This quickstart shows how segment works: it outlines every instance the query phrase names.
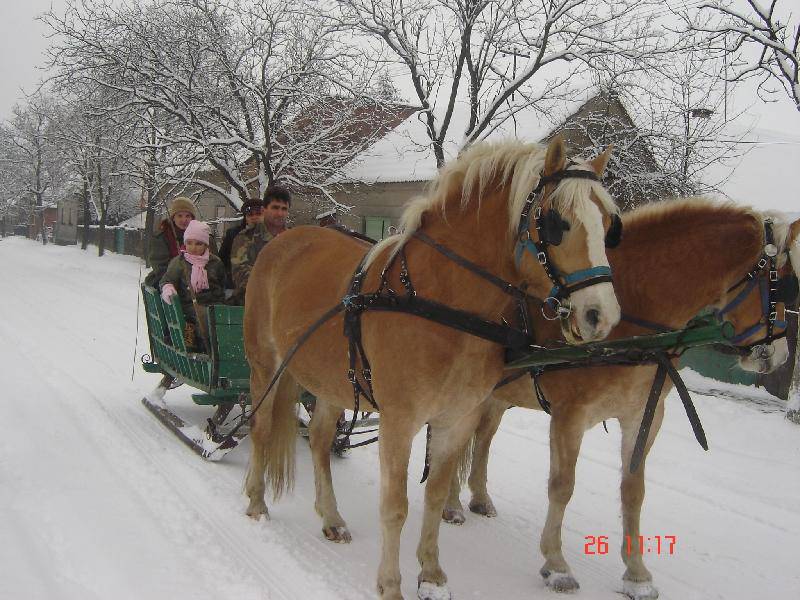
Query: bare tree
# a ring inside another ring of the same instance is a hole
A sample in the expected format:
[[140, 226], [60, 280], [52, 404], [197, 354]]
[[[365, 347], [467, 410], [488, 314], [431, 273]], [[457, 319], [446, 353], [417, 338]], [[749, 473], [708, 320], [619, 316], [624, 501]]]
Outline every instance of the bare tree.
[[[521, 110], [549, 111], [554, 105], [575, 94], [575, 75], [587, 67], [602, 68], [609, 57], [617, 56], [619, 66], [647, 55], [653, 48], [647, 20], [638, 13], [651, 2], [588, 0], [451, 0], [394, 2], [390, 0], [337, 0], [342, 24], [381, 42], [405, 71], [413, 88], [438, 166], [444, 162], [446, 142], [454, 137], [448, 134], [459, 102], [466, 102], [470, 113], [457, 146], [462, 148], [484, 137]], [[511, 61], [515, 67], [509, 75]]]
[[[64, 14], [48, 13], [43, 17], [58, 39], [51, 50], [52, 63], [61, 79], [82, 79], [102, 86], [124, 98], [127, 106], [169, 121], [171, 125], [152, 137], [150, 147], [184, 147], [184, 164], [200, 163], [212, 166], [224, 177], [225, 187], [206, 181], [197, 182], [224, 195], [235, 208], [247, 197], [263, 194], [267, 186], [279, 180], [298, 189], [313, 190], [326, 196], [332, 175], [373, 140], [369, 131], [358, 137], [350, 135], [365, 107], [374, 101], [371, 84], [376, 69], [340, 30], [299, 4], [272, 0], [152, 0], [109, 3], [99, 0], [84, 0], [81, 4], [69, 6]], [[295, 129], [298, 117], [313, 118], [315, 113], [326, 117], [326, 126], [315, 132], [315, 138], [299, 145]], [[329, 152], [320, 160], [320, 140], [347, 139], [347, 144], [328, 144]], [[343, 100], [333, 117], [328, 109], [332, 98]]]
[[29, 98], [27, 104], [14, 106], [12, 118], [2, 126], [0, 137], [0, 166], [9, 171], [4, 178], [7, 187], [5, 194], [12, 194], [20, 200], [28, 200], [32, 205], [31, 210], [34, 216], [38, 218], [42, 243], [46, 245], [48, 236], [45, 226], [44, 210], [48, 204], [52, 204], [64, 187], [63, 164], [55, 150], [52, 138], [52, 117], [54, 106], [53, 99], [41, 93]]
[[734, 82], [751, 77], [760, 78], [758, 90], [763, 99], [775, 99], [775, 83], [786, 93], [800, 112], [800, 23], [797, 12], [791, 13], [792, 0], [785, 0], [779, 8], [779, 0], [772, 0], [766, 5], [756, 0], [746, 0], [746, 8], [743, 1], [715, 0], [701, 5], [701, 11], [709, 11], [723, 17], [722, 23], [711, 26], [689, 20], [690, 26], [709, 35], [711, 48], [731, 56], [729, 79]]

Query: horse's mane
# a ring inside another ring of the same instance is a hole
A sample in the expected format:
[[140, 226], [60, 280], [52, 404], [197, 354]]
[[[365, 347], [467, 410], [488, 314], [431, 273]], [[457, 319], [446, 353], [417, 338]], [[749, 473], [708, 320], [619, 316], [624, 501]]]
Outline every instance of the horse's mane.
[[[444, 216], [448, 200], [453, 196], [454, 190], [460, 190], [460, 210], [466, 210], [473, 204], [480, 205], [483, 194], [487, 189], [493, 190], [499, 185], [509, 187], [508, 218], [510, 235], [516, 235], [523, 207], [531, 191], [537, 186], [544, 164], [547, 147], [539, 144], [524, 143], [518, 140], [509, 140], [500, 142], [483, 142], [470, 147], [457, 158], [441, 168], [438, 175], [429, 185], [425, 195], [413, 199], [406, 208], [400, 218], [401, 233], [387, 238], [375, 246], [366, 262], [365, 267], [387, 246], [395, 245], [395, 252], [420, 228], [424, 214], [434, 211], [441, 211]], [[564, 179], [548, 198], [548, 205], [568, 218], [581, 211], [588, 200], [585, 186], [590, 185], [608, 214], [616, 213], [618, 209], [612, 198], [600, 183], [585, 179]], [[591, 170], [588, 165], [579, 164], [570, 168], [578, 170]]]
[[761, 233], [760, 247], [763, 247], [763, 220], [768, 217], [772, 217], [775, 241], [779, 251], [779, 267], [785, 260], [784, 250], [789, 230], [789, 225], [784, 214], [771, 211], [760, 212], [748, 206], [736, 204], [732, 202], [715, 200], [707, 197], [686, 197], [688, 198], [668, 199], [641, 206], [623, 215], [624, 231], [623, 236], [642, 228], [658, 227], [666, 217], [683, 220], [687, 222], [701, 220], [725, 221], [749, 216], [754, 219], [754, 225]]

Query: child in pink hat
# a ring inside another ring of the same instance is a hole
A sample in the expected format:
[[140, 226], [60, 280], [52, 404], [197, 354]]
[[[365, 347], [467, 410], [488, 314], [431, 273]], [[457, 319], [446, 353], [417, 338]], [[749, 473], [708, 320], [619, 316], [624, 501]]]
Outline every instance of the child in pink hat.
[[[225, 269], [221, 259], [209, 252], [210, 230], [208, 224], [193, 219], [187, 226], [183, 236], [186, 249], [171, 260], [160, 282], [161, 298], [170, 305], [175, 294], [179, 297], [187, 324], [186, 338], [187, 346], [192, 346], [194, 350], [200, 345], [196, 343], [196, 331], [199, 325], [201, 336], [206, 329], [205, 305], [224, 302]], [[198, 309], [194, 309], [195, 301]]]

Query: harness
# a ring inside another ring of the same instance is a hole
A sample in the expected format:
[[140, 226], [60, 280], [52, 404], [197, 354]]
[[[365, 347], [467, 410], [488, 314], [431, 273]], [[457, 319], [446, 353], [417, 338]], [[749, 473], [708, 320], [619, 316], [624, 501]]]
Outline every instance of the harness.
[[[490, 273], [481, 267], [434, 240], [421, 231], [417, 231], [408, 239], [425, 243], [457, 264], [493, 285], [517, 301], [522, 321], [522, 328], [514, 328], [505, 323], [492, 322], [472, 313], [450, 307], [436, 301], [423, 298], [418, 295], [410, 278], [405, 253], [405, 246], [401, 246], [381, 272], [378, 289], [373, 293], [364, 293], [361, 289], [368, 270], [364, 268], [369, 252], [364, 256], [355, 269], [347, 293], [342, 300], [311, 325], [290, 348], [259, 401], [247, 417], [242, 419], [228, 434], [219, 447], [229, 443], [238, 429], [247, 423], [263, 402], [296, 352], [320, 326], [344, 310], [344, 334], [348, 341], [348, 379], [353, 387], [354, 401], [353, 419], [344, 434], [349, 436], [355, 426], [362, 396], [377, 411], [378, 405], [373, 392], [371, 367], [361, 340], [361, 315], [366, 311], [401, 312], [426, 319], [512, 349], [519, 349], [531, 344], [527, 303], [529, 299], [540, 300], [528, 294], [525, 290]], [[611, 267], [597, 267], [565, 275], [563, 283], [558, 280], [562, 275], [548, 255], [547, 246], [561, 244], [564, 230], [570, 227], [553, 208], [543, 214], [538, 205], [535, 217], [539, 241], [531, 240], [529, 215], [537, 197], [547, 184], [556, 183], [569, 178], [600, 180], [594, 172], [568, 169], [570, 163], [565, 169], [541, 178], [536, 188], [529, 193], [521, 215], [516, 254], [518, 263], [524, 250], [536, 249], [535, 256], [554, 285], [555, 300], [567, 299], [572, 292], [598, 283], [611, 282]], [[407, 293], [400, 295], [388, 285], [388, 273], [400, 257], [399, 278]], [[613, 222], [608, 234], [616, 237], [618, 244], [621, 228], [612, 234]], [[565, 318], [571, 313], [567, 307], [559, 312], [559, 317]], [[523, 228], [528, 236], [523, 240]], [[554, 223], [559, 225], [557, 235]]]

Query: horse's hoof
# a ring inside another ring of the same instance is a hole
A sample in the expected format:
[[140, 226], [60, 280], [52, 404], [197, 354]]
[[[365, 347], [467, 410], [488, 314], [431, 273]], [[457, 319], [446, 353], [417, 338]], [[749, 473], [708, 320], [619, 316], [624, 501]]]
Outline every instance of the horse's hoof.
[[327, 540], [337, 543], [350, 543], [352, 539], [350, 532], [345, 526], [334, 526], [332, 527], [323, 528], [323, 534]]
[[459, 509], [445, 508], [442, 513], [442, 519], [446, 522], [457, 525], [462, 525], [465, 521], [465, 516], [463, 510]]
[[469, 507], [470, 511], [477, 514], [482, 515], [489, 518], [497, 517], [497, 512], [491, 500], [484, 502], [470, 502]]
[[569, 573], [551, 571], [548, 569], [543, 568], [539, 571], [545, 581], [546, 586], [559, 593], [569, 593], [577, 591], [580, 587], [576, 579]]
[[419, 600], [451, 600], [451, 595], [449, 588], [445, 585], [439, 585], [429, 582], [421, 582], [419, 585], [417, 594]]
[[633, 600], [654, 600], [659, 597], [659, 593], [656, 587], [650, 582], [638, 582], [623, 580], [623, 593]]
[[269, 519], [269, 515], [268, 510], [266, 504], [262, 501], [258, 502], [252, 501], [251, 502], [246, 511], [246, 515], [251, 518], [257, 521], [261, 520], [262, 514], [267, 519]]

